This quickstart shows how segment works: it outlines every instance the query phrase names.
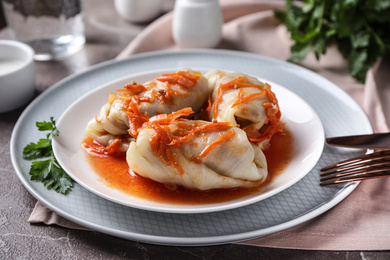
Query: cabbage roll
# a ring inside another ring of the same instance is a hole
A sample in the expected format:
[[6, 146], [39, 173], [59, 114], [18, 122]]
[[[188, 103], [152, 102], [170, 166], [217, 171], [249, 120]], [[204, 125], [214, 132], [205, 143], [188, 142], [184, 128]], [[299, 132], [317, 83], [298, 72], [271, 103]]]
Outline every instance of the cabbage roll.
[[260, 148], [249, 141], [244, 131], [227, 123], [214, 123], [205, 121], [176, 118], [180, 111], [170, 115], [158, 115], [152, 118], [140, 129], [137, 139], [131, 142], [126, 155], [127, 163], [132, 170], [142, 176], [167, 185], [171, 187], [178, 185], [189, 189], [204, 190], [243, 187], [254, 187], [264, 182], [268, 175], [266, 158]]
[[213, 88], [212, 101], [212, 105], [210, 113], [210, 119], [214, 122], [229, 122], [233, 125], [239, 127], [245, 131], [250, 141], [256, 143], [263, 149], [265, 149], [270, 139], [274, 133], [282, 130], [280, 119], [281, 115], [277, 100], [269, 84], [261, 82], [256, 78], [241, 73], [229, 72], [216, 70], [208, 72], [205, 76], [208, 79], [210, 87]]
[[[150, 117], [161, 113], [168, 114], [186, 107], [190, 107], [195, 111], [199, 111], [206, 102], [211, 91], [209, 87], [207, 79], [199, 72], [187, 69], [183, 69], [175, 73], [162, 75], [150, 81], [143, 84], [138, 84], [135, 82], [125, 85], [124, 88], [117, 90], [117, 93], [109, 93], [107, 102], [96, 116], [90, 120], [86, 129], [86, 133], [103, 145], [109, 145], [116, 136], [130, 134], [135, 138], [137, 134], [134, 129], [137, 129]], [[143, 115], [144, 119], [140, 120], [138, 115], [136, 120], [131, 119], [134, 115], [135, 111]], [[120, 149], [125, 149], [125, 146]]]

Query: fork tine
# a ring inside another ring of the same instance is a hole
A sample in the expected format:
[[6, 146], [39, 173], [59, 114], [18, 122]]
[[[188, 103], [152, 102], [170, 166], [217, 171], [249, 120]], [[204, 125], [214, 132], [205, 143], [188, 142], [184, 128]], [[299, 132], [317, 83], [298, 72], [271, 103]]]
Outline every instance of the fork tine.
[[367, 167], [362, 169], [358, 169], [349, 171], [342, 172], [331, 175], [326, 176], [321, 178], [320, 181], [323, 181], [335, 178], [346, 176], [356, 176], [360, 174], [373, 174], [380, 173], [388, 171], [390, 171], [390, 165], [386, 166], [388, 167]]
[[349, 171], [351, 170], [364, 169], [370, 167], [370, 168], [374, 168], [385, 167], [390, 166], [390, 158], [383, 161], [379, 161], [373, 160], [365, 161], [349, 165], [345, 166], [342, 166], [338, 168], [331, 169], [327, 171], [320, 174], [320, 176], [325, 176], [336, 173]]
[[322, 182], [319, 184], [322, 186], [333, 184], [340, 183], [350, 182], [363, 180], [368, 179], [379, 178], [386, 177], [390, 177], [390, 171], [384, 171], [382, 175], [378, 175], [366, 174], [358, 176], [350, 176], [348, 177], [335, 179]]
[[331, 184], [357, 181], [367, 179], [386, 177], [390, 177], [390, 150], [382, 150], [373, 153], [359, 156], [330, 165], [321, 169], [322, 173], [320, 175], [320, 185], [322, 186]]
[[326, 171], [335, 168], [350, 164], [357, 163], [367, 160], [380, 160], [386, 158], [387, 158], [388, 155], [390, 155], [390, 150], [383, 150], [385, 151], [380, 151], [369, 154], [367, 154], [359, 156], [342, 161], [328, 166], [321, 169], [321, 171]]

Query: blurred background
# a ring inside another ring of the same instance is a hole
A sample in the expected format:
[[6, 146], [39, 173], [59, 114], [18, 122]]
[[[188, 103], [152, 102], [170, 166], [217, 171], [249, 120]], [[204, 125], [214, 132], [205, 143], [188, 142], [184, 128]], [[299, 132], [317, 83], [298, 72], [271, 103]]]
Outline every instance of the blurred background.
[[0, 29], [2, 29], [6, 25], [4, 17], [3, 8], [1, 4], [0, 5]]

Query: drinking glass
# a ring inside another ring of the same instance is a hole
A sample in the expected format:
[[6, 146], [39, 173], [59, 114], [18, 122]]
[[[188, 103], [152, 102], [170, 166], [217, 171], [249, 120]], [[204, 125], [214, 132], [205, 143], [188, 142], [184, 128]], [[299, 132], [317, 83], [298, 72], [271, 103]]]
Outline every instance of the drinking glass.
[[84, 46], [85, 40], [81, 0], [2, 0], [3, 7], [10, 34], [12, 39], [23, 42], [31, 46], [35, 52], [34, 60], [49, 60], [58, 59], [72, 54], [80, 50]]

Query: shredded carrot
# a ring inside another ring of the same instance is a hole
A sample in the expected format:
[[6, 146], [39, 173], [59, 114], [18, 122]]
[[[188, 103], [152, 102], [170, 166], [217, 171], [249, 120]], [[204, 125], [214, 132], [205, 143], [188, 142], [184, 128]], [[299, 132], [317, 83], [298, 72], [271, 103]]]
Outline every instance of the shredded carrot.
[[119, 150], [123, 141], [124, 137], [122, 136], [118, 136], [107, 146], [105, 146], [101, 144], [97, 141], [95, 140], [94, 139], [92, 143], [86, 142], [82, 142], [82, 147], [90, 153], [95, 155], [98, 156], [103, 157], [111, 155], [117, 155], [121, 154], [120, 150]]
[[149, 126], [153, 128], [155, 132], [155, 134], [151, 137], [150, 142], [153, 151], [154, 151], [155, 155], [159, 156], [162, 160], [168, 164], [169, 164], [169, 160], [167, 163], [164, 158], [164, 156], [163, 158], [165, 152], [174, 138], [174, 136], [170, 133], [169, 132], [164, 130], [161, 125], [155, 122], [149, 122]]
[[138, 95], [147, 90], [146, 87], [140, 84], [136, 84], [134, 81], [133, 83], [127, 84], [121, 89], [116, 90], [117, 93], [118, 91], [120, 95], [123, 96], [130, 96]]
[[147, 103], [153, 102], [154, 98], [154, 93], [150, 93], [153, 95], [140, 95], [134, 96], [132, 97], [132, 101], [138, 103], [145, 102], [149, 102]]
[[188, 72], [190, 71], [179, 71], [176, 73], [187, 78], [190, 80], [195, 81], [199, 80], [199, 78], [200, 78], [202, 74], [200, 72], [196, 71]]
[[202, 133], [204, 133], [216, 131], [223, 131], [231, 128], [233, 126], [229, 123], [225, 122], [217, 122], [219, 123], [206, 124], [196, 127], [191, 128], [189, 131], [185, 131], [181, 133], [182, 137], [178, 140], [175, 142], [180, 143], [188, 141], [189, 141], [194, 138], [198, 135]]
[[240, 100], [244, 98], [244, 92], [242, 88], [241, 87], [238, 91], [237, 100], [233, 105], [231, 106], [234, 107], [235, 105], [235, 103], [237, 103], [238, 100]]
[[262, 85], [258, 85], [247, 82], [238, 82], [235, 84], [239, 87], [249, 87], [256, 88], [262, 90], [264, 89], [264, 85], [260, 86]]
[[210, 144], [206, 146], [200, 154], [199, 153], [198, 159], [204, 158], [209, 152], [217, 146], [229, 139], [233, 137], [235, 134], [234, 130], [232, 129]]
[[[234, 102], [232, 106], [231, 106], [232, 108], [236, 106], [247, 102], [252, 99], [256, 97], [265, 95], [265, 93], [264, 92], [258, 93], [256, 93], [243, 97], [243, 91], [241, 91], [241, 94], [239, 90], [238, 97], [235, 103]], [[241, 88], [240, 90], [242, 90]]]
[[168, 115], [163, 114], [160, 116], [154, 117], [152, 120], [157, 123], [160, 124], [168, 124], [170, 123], [176, 119], [182, 116], [187, 116], [193, 113], [193, 112], [192, 108], [188, 107], [179, 110]]
[[219, 104], [222, 98], [222, 89], [220, 88], [218, 88], [215, 98], [214, 105], [213, 121], [217, 121], [216, 120], [217, 117]]
[[199, 73], [193, 73], [185, 71], [178, 71], [178, 72], [170, 74], [163, 74], [162, 76], [155, 78], [155, 80], [169, 84], [177, 84], [184, 88], [189, 89], [193, 88], [196, 84], [197, 80], [199, 80], [200, 76]]
[[193, 118], [194, 120], [198, 120], [209, 121], [212, 104], [211, 97], [211, 95], [209, 95], [207, 101], [205, 102], [204, 103], [200, 109], [200, 110]]
[[234, 79], [234, 80], [222, 85], [218, 87], [216, 95], [214, 102], [214, 108], [213, 121], [215, 121], [217, 117], [219, 104], [222, 99], [222, 92], [225, 90], [234, 88], [237, 84], [239, 82], [245, 81], [248, 79], [245, 77], [240, 77], [236, 79]]
[[119, 148], [120, 148], [122, 142], [122, 138], [120, 137], [116, 137], [105, 149], [107, 152], [107, 154], [113, 154], [119, 152]]
[[180, 176], [182, 176], [184, 172], [183, 168], [182, 167], [176, 159], [174, 154], [172, 154], [171, 148], [170, 144], [173, 142], [171, 141], [177, 137], [174, 136], [170, 133], [164, 130], [159, 124], [155, 122], [151, 122], [149, 126], [152, 126], [155, 131], [155, 135], [151, 137], [150, 142], [153, 151], [156, 156], [159, 156], [162, 161], [168, 165], [172, 165], [178, 172]]
[[168, 159], [176, 170], [177, 170], [180, 176], [183, 176], [184, 172], [184, 170], [177, 160], [176, 161], [175, 155], [171, 152], [170, 148], [167, 148], [166, 151], [166, 155]]
[[267, 83], [265, 83], [265, 89], [267, 93], [267, 94], [269, 97], [272, 104], [277, 105], [278, 105], [278, 102], [275, 95], [271, 90], [271, 86]]
[[271, 89], [270, 85], [266, 83], [265, 86], [265, 90], [270, 100], [270, 102], [264, 103], [263, 106], [266, 110], [266, 113], [268, 120], [265, 130], [261, 133], [260, 132], [258, 137], [249, 136], [249, 140], [253, 142], [258, 142], [271, 138], [276, 132], [280, 132], [283, 131], [283, 128], [280, 120], [281, 114], [277, 99], [276, 98], [275, 94], [271, 91]]
[[206, 109], [208, 115], [210, 115], [212, 106], [211, 97], [212, 96], [209, 96], [208, 101], [208, 105]]
[[127, 112], [129, 123], [129, 128], [128, 132], [132, 137], [137, 138], [139, 130], [145, 122], [148, 122], [150, 118], [145, 114], [142, 114], [139, 110], [139, 105], [135, 102], [130, 102], [129, 105]]

